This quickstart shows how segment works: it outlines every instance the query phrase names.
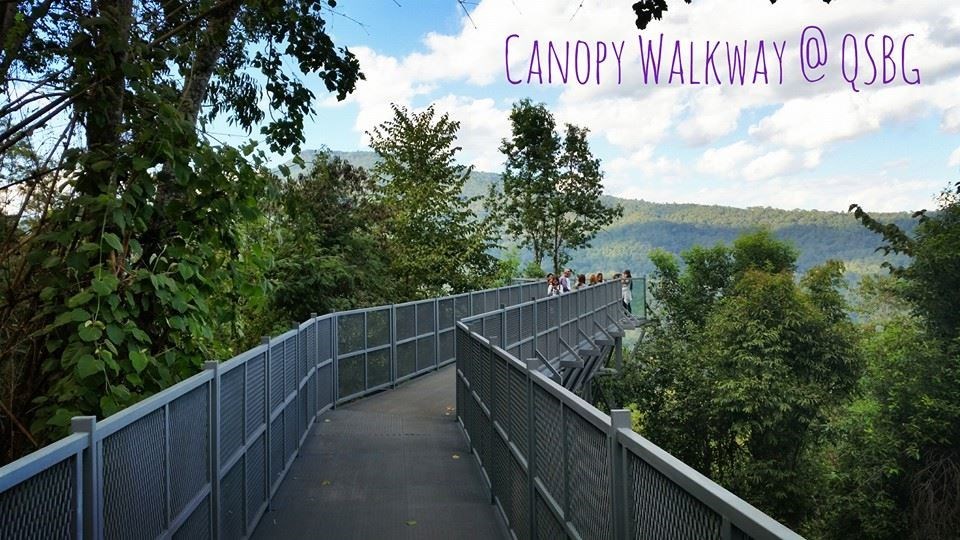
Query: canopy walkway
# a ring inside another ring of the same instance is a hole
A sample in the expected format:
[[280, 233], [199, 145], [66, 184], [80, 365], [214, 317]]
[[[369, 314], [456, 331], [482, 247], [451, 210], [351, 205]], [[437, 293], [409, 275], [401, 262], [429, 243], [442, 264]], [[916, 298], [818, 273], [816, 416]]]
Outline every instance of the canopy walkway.
[[619, 361], [623, 328], [637, 324], [621, 308], [619, 283], [612, 282], [545, 299], [546, 288], [536, 283], [315, 317], [224, 363], [209, 362], [200, 373], [102, 421], [89, 416], [73, 419], [73, 434], [0, 469], [0, 538], [406, 538], [717, 538], [800, 538], [794, 533], [631, 431], [629, 411], [613, 411], [612, 419], [582, 400], [597, 373], [616, 374], [609, 360]]

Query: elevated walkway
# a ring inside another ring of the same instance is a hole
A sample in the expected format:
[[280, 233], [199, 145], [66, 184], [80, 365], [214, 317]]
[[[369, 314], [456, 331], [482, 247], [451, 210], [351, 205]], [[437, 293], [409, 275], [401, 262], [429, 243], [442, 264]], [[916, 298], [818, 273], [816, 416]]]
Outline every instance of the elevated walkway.
[[454, 384], [455, 368], [450, 365], [433, 374], [408, 382], [394, 390], [375, 395], [322, 414], [317, 425], [307, 437], [286, 478], [253, 535], [254, 539], [334, 538], [339, 539], [440, 539], [457, 538], [482, 540], [506, 538], [506, 532], [498, 521], [477, 469], [469, 457], [469, 449], [456, 421]]
[[618, 410], [607, 416], [570, 390], [582, 389], [620, 346], [624, 324], [619, 285], [616, 281], [545, 299], [545, 288], [535, 283], [314, 317], [225, 362], [208, 362], [201, 372], [102, 421], [90, 416], [72, 419], [73, 434], [0, 469], [0, 540], [28, 538], [151, 539], [319, 538], [485, 538], [553, 538], [797, 539], [794, 533], [630, 430], [630, 411]]

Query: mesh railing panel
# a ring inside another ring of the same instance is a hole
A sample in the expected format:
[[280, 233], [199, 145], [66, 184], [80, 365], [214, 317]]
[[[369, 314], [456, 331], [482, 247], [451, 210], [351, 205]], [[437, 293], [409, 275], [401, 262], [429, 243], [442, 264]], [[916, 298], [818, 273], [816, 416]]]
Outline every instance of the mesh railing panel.
[[244, 520], [243, 490], [245, 465], [243, 460], [239, 460], [226, 474], [221, 481], [221, 488], [222, 492], [220, 510], [220, 516], [221, 530], [224, 538], [240, 538], [244, 536], [245, 518]]
[[[184, 509], [200, 492], [210, 479], [209, 456], [210, 443], [209, 438], [209, 385], [203, 385], [172, 401], [169, 406], [170, 460], [177, 465], [170, 472], [170, 493], [171, 517], [177, 517]], [[236, 431], [242, 437], [242, 425], [236, 425]]]
[[364, 371], [365, 355], [361, 354], [350, 357], [338, 359], [339, 396], [343, 397], [360, 393], [364, 388]]
[[417, 371], [419, 371], [436, 366], [435, 344], [433, 336], [421, 337], [417, 342], [417, 357], [416, 361]]
[[612, 523], [608, 518], [612, 511], [611, 501], [612, 493], [610, 482], [609, 457], [609, 440], [606, 434], [577, 414], [566, 414], [565, 419], [568, 452], [569, 486], [569, 519], [583, 539], [608, 539], [613, 537]]
[[535, 496], [535, 511], [534, 513], [538, 538], [549, 539], [563, 538], [566, 536], [562, 522], [558, 520], [542, 496], [538, 492]]
[[246, 389], [247, 397], [245, 401], [246, 411], [246, 437], [252, 436], [255, 431], [266, 423], [266, 410], [264, 401], [266, 388], [264, 379], [265, 355], [259, 354], [248, 361], [245, 366], [246, 376]]
[[514, 308], [507, 311], [505, 324], [506, 328], [506, 342], [507, 346], [511, 346], [520, 341], [521, 334], [520, 309]]
[[296, 452], [299, 445], [299, 440], [297, 426], [297, 404], [296, 400], [291, 400], [287, 405], [283, 413], [284, 423], [284, 466], [288, 460], [292, 459]]
[[435, 313], [435, 305], [433, 301], [427, 301], [416, 304], [417, 335], [422, 335], [433, 332], [435, 327], [435, 323], [434, 319]]
[[529, 538], [529, 522], [530, 524], [527, 472], [511, 453], [508, 457], [510, 465], [509, 478], [510, 484], [509, 488], [510, 492], [511, 520], [514, 526], [514, 531], [519, 540], [524, 540]]
[[367, 312], [367, 340], [366, 347], [373, 348], [389, 344], [391, 336], [390, 327], [390, 308], [384, 308], [382, 309], [374, 310]]
[[297, 354], [298, 362], [296, 372], [297, 377], [296, 381], [297, 385], [304, 377], [308, 370], [307, 352], [309, 336], [311, 332], [311, 327], [309, 326], [297, 333]]
[[454, 311], [454, 306], [455, 300], [452, 298], [438, 300], [438, 316], [439, 330], [444, 330], [452, 328], [455, 324]]
[[338, 349], [339, 355], [344, 355], [363, 350], [365, 345], [365, 332], [364, 313], [355, 313], [351, 314], [338, 315], [337, 320]]
[[298, 379], [297, 374], [297, 336], [285, 339], [284, 350], [284, 366], [285, 370], [284, 385], [284, 400], [296, 391]]
[[690, 495], [668, 478], [631, 452], [627, 453], [626, 473], [629, 480], [627, 514], [632, 536], [636, 538], [662, 538], [666, 540], [692, 538], [701, 538], [705, 540], [720, 539], [722, 519], [719, 515], [695, 498]]
[[566, 499], [566, 488], [564, 479], [563, 430], [563, 415], [561, 402], [538, 385], [534, 385], [534, 401], [535, 415], [534, 438], [536, 445], [534, 452], [536, 465], [535, 474], [541, 481], [552, 498], [562, 505]]
[[221, 402], [220, 423], [220, 441], [221, 445], [220, 458], [225, 461], [236, 452], [243, 444], [246, 437], [243, 428], [244, 417], [245, 371], [245, 366], [240, 366], [223, 375], [221, 381], [220, 398]]
[[367, 358], [367, 388], [372, 388], [389, 383], [391, 378], [390, 353], [390, 349], [382, 349], [380, 350], [368, 353]]
[[284, 468], [284, 458], [283, 449], [284, 445], [283, 430], [283, 414], [281, 413], [270, 423], [270, 446], [269, 451], [270, 473], [270, 490], [272, 492], [282, 476]]
[[453, 345], [454, 341], [454, 335], [453, 331], [447, 331], [440, 334], [438, 338], [438, 349], [437, 356], [440, 363], [454, 359], [454, 349]]
[[505, 360], [498, 356], [494, 356], [493, 361], [493, 371], [494, 375], [492, 389], [493, 393], [492, 404], [492, 411], [495, 419], [500, 423], [503, 428], [509, 432], [510, 391], [509, 378], [509, 367]]
[[404, 340], [409, 339], [417, 335], [416, 326], [416, 306], [412, 305], [405, 305], [396, 308], [395, 313], [397, 340]]
[[75, 494], [78, 479], [75, 477], [76, 455], [61, 461], [0, 494], [0, 514], [3, 525], [0, 535], [5, 538], [17, 538], [43, 540], [50, 538], [71, 538], [76, 527]]
[[322, 363], [323, 361], [332, 359], [333, 355], [333, 347], [334, 343], [332, 338], [333, 318], [319, 319], [317, 325], [318, 354], [317, 363]]
[[203, 500], [191, 514], [190, 516], [176, 532], [173, 536], [173, 540], [192, 540], [208, 538], [212, 538], [210, 497], [206, 496]]
[[397, 345], [397, 369], [399, 377], [410, 375], [416, 371], [417, 343], [414, 341], [409, 342]]
[[283, 389], [284, 361], [284, 342], [271, 343], [269, 362], [270, 366], [269, 373], [270, 403], [270, 411], [275, 410], [276, 406], [283, 402], [284, 398]]
[[334, 401], [333, 388], [333, 364], [328, 364], [318, 369], [318, 408], [321, 409], [331, 405]]
[[248, 529], [252, 529], [256, 525], [253, 521], [258, 511], [266, 505], [268, 487], [266, 481], [266, 437], [265, 432], [249, 444], [245, 457], [245, 495], [246, 517]]
[[158, 409], [103, 440], [103, 495], [104, 537], [121, 539], [134, 538], [156, 538], [165, 530], [167, 523], [165, 514], [167, 486], [165, 480], [166, 459], [165, 420], [165, 409]]
[[454, 315], [457, 320], [468, 317], [471, 313], [470, 304], [470, 295], [462, 295], [454, 298]]
[[513, 367], [509, 367], [509, 404], [508, 423], [511, 440], [518, 448], [524, 457], [528, 457], [528, 452], [527, 385], [526, 374]]
[[489, 470], [494, 495], [499, 501], [511, 528], [515, 528], [514, 523], [516, 518], [513, 514], [511, 500], [512, 491], [510, 485], [512, 469], [510, 462], [512, 459], [506, 444], [499, 434], [494, 433], [491, 446], [491, 462], [486, 465], [487, 472]]

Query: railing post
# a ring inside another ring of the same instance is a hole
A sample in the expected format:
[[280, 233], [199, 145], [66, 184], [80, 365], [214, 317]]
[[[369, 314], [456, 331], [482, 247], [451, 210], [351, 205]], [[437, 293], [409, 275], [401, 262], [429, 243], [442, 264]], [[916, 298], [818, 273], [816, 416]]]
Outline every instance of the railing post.
[[433, 349], [434, 353], [434, 370], [439, 369], [440, 353], [440, 346], [439, 335], [440, 331], [439, 326], [439, 298], [433, 298], [433, 336], [434, 345]]
[[528, 495], [529, 523], [531, 540], [538, 538], [536, 527], [536, 489], [535, 485], [536, 469], [536, 430], [535, 425], [533, 377], [531, 373], [539, 368], [540, 362], [538, 358], [526, 359], [526, 387], [527, 433]]
[[501, 321], [500, 330], [500, 346], [502, 349], [506, 349], [506, 312], [505, 314], [506, 304], [500, 304], [500, 310], [501, 312], [500, 317]]
[[632, 425], [631, 411], [627, 409], [613, 409], [611, 413], [611, 426], [608, 434], [610, 454], [611, 471], [611, 495], [614, 530], [614, 539], [625, 540], [628, 535], [627, 513], [626, 475], [624, 456], [624, 450], [619, 441], [618, 434], [619, 429], [630, 429]]
[[266, 336], [261, 338], [261, 344], [265, 345], [264, 362], [264, 394], [265, 424], [264, 441], [265, 445], [264, 460], [264, 465], [266, 484], [267, 511], [272, 510], [272, 497], [271, 492], [273, 484], [271, 463], [272, 435], [272, 425], [271, 416], [272, 416], [270, 375], [272, 364], [272, 352], [270, 342], [270, 337]]
[[533, 352], [532, 356], [537, 358], [537, 353], [539, 344], [538, 335], [538, 305], [536, 297], [532, 297], [531, 300], [533, 303], [532, 307], [533, 321]]
[[71, 433], [85, 433], [87, 437], [87, 449], [83, 452], [82, 471], [82, 499], [81, 504], [83, 527], [83, 537], [90, 539], [99, 539], [103, 537], [102, 457], [101, 448], [96, 436], [96, 416], [81, 416], [71, 418]]
[[396, 328], [396, 305], [391, 303], [389, 311], [390, 351], [390, 366], [391, 388], [396, 388], [396, 382], [398, 377], [397, 368], [397, 343]]
[[[319, 373], [317, 367], [319, 360], [319, 324], [317, 320], [317, 313], [312, 312], [310, 316], [312, 321], [312, 327], [314, 347], [312, 367], [314, 372], [308, 383], [314, 387], [314, 398], [312, 403], [307, 403], [311, 410], [310, 414], [311, 422], [315, 421], [317, 413], [319, 397]], [[307, 371], [309, 372], [311, 367], [308, 354], [308, 360]]]
[[[211, 490], [210, 498], [211, 502], [211, 509], [212, 539], [217, 540], [220, 536], [221, 525], [220, 520], [220, 446], [220, 384], [219, 361], [206, 361], [204, 365], [204, 370], [212, 371], [212, 376], [210, 386], [209, 417], [210, 454], [209, 459]], [[244, 520], [244, 528], [248, 523], [245, 515]]]
[[339, 354], [338, 323], [339, 315], [335, 313], [331, 317], [331, 351], [332, 357], [331, 366], [332, 370], [331, 379], [331, 392], [332, 400], [331, 409], [336, 409], [339, 396], [339, 386], [338, 382], [339, 378]]
[[[489, 439], [487, 443], [488, 452], [487, 457], [488, 461], [492, 462], [494, 439], [497, 436], [495, 423], [496, 419], [496, 397], [497, 393], [494, 374], [495, 368], [495, 354], [493, 348], [497, 336], [490, 336], [488, 344], [488, 374], [489, 402], [490, 422]], [[491, 485], [490, 494], [490, 500], [491, 504], [495, 504], [495, 475], [491, 467], [489, 475]]]

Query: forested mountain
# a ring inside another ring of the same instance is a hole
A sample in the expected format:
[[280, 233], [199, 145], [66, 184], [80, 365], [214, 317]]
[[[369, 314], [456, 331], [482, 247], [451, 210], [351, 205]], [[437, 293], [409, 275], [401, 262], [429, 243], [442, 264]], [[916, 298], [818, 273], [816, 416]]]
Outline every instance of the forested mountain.
[[[624, 216], [598, 235], [590, 248], [575, 251], [571, 267], [583, 272], [601, 271], [611, 272], [629, 268], [635, 273], [648, 274], [652, 269], [648, 254], [653, 248], [660, 248], [676, 254], [695, 245], [711, 246], [719, 242], [730, 243], [743, 231], [756, 227], [765, 227], [773, 231], [776, 237], [789, 241], [799, 250], [798, 270], [802, 272], [829, 259], [844, 260], [850, 275], [876, 272], [885, 258], [874, 250], [880, 243], [877, 235], [867, 230], [848, 213], [804, 210], [788, 210], [760, 207], [742, 209], [732, 207], [691, 204], [669, 204], [611, 197], [604, 197], [611, 204], [620, 203], [624, 210]], [[475, 170], [464, 187], [464, 194], [470, 196], [486, 194], [489, 184], [500, 182], [500, 174]], [[377, 162], [373, 152], [361, 152], [331, 152], [355, 165], [370, 168]], [[909, 232], [914, 224], [908, 212], [874, 215], [882, 221], [892, 222]], [[317, 152], [308, 150], [302, 155], [308, 164]]]

